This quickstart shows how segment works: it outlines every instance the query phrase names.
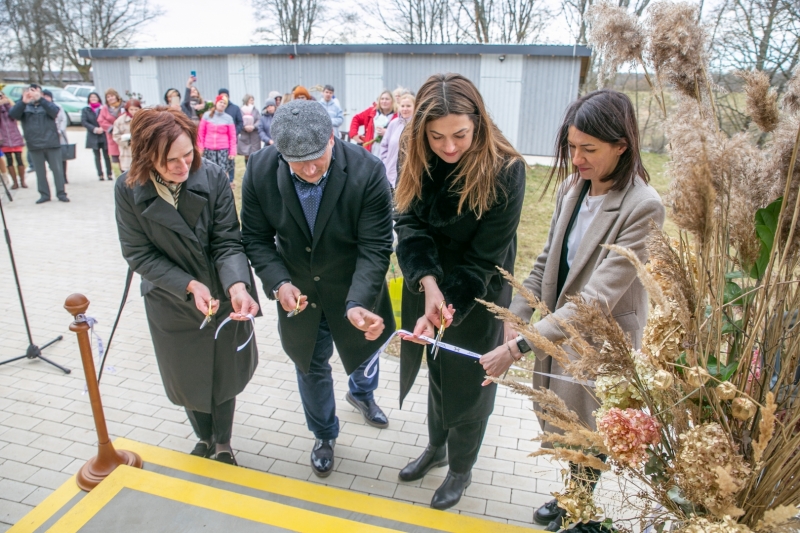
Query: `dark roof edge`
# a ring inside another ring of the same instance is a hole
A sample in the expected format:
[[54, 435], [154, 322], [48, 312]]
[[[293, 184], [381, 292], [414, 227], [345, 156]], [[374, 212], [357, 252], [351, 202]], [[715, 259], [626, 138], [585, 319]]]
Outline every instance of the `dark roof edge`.
[[296, 53], [300, 55], [312, 55], [364, 53], [403, 54], [463, 54], [468, 55], [495, 54], [572, 57], [587, 57], [591, 55], [590, 47], [578, 45], [524, 45], [502, 44], [491, 45], [477, 44], [374, 44], [328, 45], [262, 45], [219, 47], [151, 48], [107, 49], [83, 49], [79, 51], [81, 57], [88, 58], [158, 57], [228, 55], [235, 54], [276, 55], [286, 55]]

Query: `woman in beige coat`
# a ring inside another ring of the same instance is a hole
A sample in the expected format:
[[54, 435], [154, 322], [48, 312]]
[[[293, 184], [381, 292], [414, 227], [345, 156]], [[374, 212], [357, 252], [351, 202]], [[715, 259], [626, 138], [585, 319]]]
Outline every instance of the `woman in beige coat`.
[[[623, 257], [604, 248], [602, 244], [614, 244], [633, 250], [642, 262], [647, 260], [645, 242], [653, 220], [659, 227], [664, 223], [665, 211], [658, 193], [648, 184], [649, 175], [643, 165], [639, 151], [639, 134], [633, 107], [628, 97], [618, 91], [600, 90], [588, 94], [574, 102], [568, 109], [557, 138], [556, 152], [557, 164], [549, 174], [558, 186], [556, 203], [547, 241], [524, 285], [554, 312], [535, 324], [536, 331], [553, 342], [562, 341], [565, 335], [558, 323], [569, 319], [574, 307], [566, 300], [568, 296], [581, 296], [587, 301], [598, 301], [631, 338], [635, 348], [640, 348], [648, 310], [646, 293], [631, 263]], [[544, 387], [554, 392], [591, 427], [595, 427], [593, 412], [600, 404], [584, 386], [543, 375], [566, 375], [562, 368], [506, 326], [505, 343], [482, 357], [481, 361], [488, 376], [500, 376], [516, 361], [530, 351], [536, 356], [534, 388]], [[535, 512], [534, 519], [549, 531], [560, 531], [564, 514], [553, 499]], [[517, 294], [509, 308], [523, 319], [530, 320], [533, 310], [524, 298]], [[543, 431], [554, 431], [555, 427], [540, 421]]]
[[139, 100], [135, 99], [130, 99], [124, 103], [124, 112], [115, 120], [112, 133], [113, 138], [119, 147], [120, 152], [119, 159], [120, 170], [124, 173], [130, 169], [132, 159], [131, 148], [130, 124], [133, 117], [141, 108], [141, 104]]

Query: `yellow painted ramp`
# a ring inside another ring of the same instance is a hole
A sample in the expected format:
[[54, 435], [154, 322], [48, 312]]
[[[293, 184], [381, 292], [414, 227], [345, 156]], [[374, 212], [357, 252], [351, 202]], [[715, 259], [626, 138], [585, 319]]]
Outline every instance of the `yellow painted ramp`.
[[8, 533], [76, 533], [139, 532], [170, 533], [204, 531], [220, 531], [224, 533], [385, 533], [394, 532], [417, 533], [518, 533], [538, 530], [508, 525], [315, 484], [232, 466], [124, 439], [117, 439], [115, 447], [138, 452], [145, 462], [144, 470], [121, 466], [89, 494], [79, 490], [73, 477], [10, 529]]

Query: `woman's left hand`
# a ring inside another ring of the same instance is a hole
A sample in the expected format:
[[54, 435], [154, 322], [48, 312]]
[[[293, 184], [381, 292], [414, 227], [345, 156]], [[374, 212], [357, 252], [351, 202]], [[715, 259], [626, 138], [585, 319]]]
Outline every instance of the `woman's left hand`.
[[239, 282], [230, 287], [229, 293], [234, 311], [230, 315], [230, 319], [235, 320], [244, 321], [249, 319], [247, 315], [255, 316], [259, 309], [259, 306], [247, 291], [244, 283]]
[[380, 136], [381, 137], [383, 136], [385, 132], [385, 128], [381, 127], [376, 127], [376, 136]]
[[[506, 342], [481, 357], [480, 362], [486, 372], [487, 376], [496, 377], [502, 376], [512, 365], [516, 361], [509, 348], [509, 343]], [[483, 387], [492, 383], [488, 378], [482, 384]]]
[[235, 159], [235, 155], [230, 155], [229, 154], [228, 159], [231, 160]]
[[249, 125], [245, 125], [244, 128], [246, 132], [250, 132], [254, 131], [254, 126]]
[[423, 316], [418, 319], [411, 336], [400, 334], [401, 339], [419, 344], [425, 345], [430, 343], [419, 338], [421, 336], [425, 336], [429, 338], [432, 338], [436, 336], [436, 326], [432, 323], [424, 316]]

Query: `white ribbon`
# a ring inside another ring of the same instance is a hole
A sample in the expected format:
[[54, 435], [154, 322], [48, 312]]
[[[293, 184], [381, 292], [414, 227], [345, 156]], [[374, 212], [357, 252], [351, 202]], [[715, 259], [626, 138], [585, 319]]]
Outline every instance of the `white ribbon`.
[[[383, 353], [395, 336], [399, 334], [412, 336], [412, 333], [402, 329], [394, 332], [379, 350], [375, 354], [371, 359], [364, 371], [364, 376], [368, 379], [372, 378], [377, 371], [377, 366], [370, 374], [370, 371], [377, 361], [381, 353]], [[554, 379], [591, 387], [595, 387], [595, 382], [590, 380], [583, 382], [571, 377], [529, 370], [512, 365], [510, 369], [521, 371], [529, 371], [536, 374]], [[437, 344], [442, 348], [454, 353], [479, 360], [482, 356], [474, 352], [441, 341]], [[418, 338], [430, 344], [435, 344], [435, 339], [420, 335]]]
[[[101, 364], [105, 350], [103, 342], [100, 336], [95, 332], [94, 327], [98, 322], [94, 317], [82, 314], [78, 314], [75, 317], [75, 323], [86, 323], [90, 328], [90, 336], [96, 338], [97, 346], [96, 364], [94, 365], [97, 367]], [[112, 366], [107, 366], [107, 371], [113, 374], [117, 370]], [[85, 395], [88, 391], [88, 385], [85, 383], [82, 395]]]
[[[251, 333], [247, 340], [241, 345], [237, 347], [237, 352], [245, 348], [252, 339], [254, 335], [255, 327], [254, 316], [250, 314], [245, 316], [250, 320], [251, 326]], [[227, 323], [232, 321], [232, 318], [229, 316], [220, 323], [215, 333], [214, 339], [216, 340], [220, 331]]]

